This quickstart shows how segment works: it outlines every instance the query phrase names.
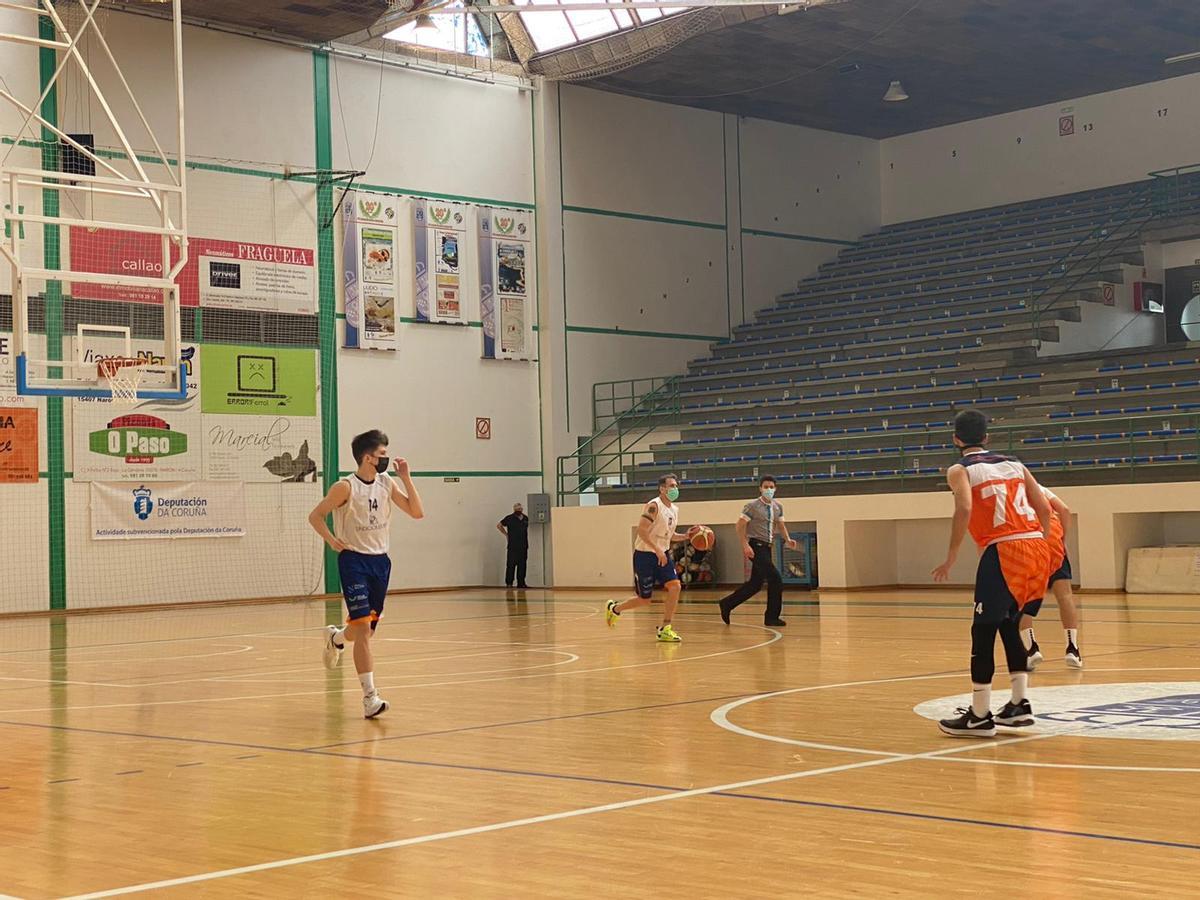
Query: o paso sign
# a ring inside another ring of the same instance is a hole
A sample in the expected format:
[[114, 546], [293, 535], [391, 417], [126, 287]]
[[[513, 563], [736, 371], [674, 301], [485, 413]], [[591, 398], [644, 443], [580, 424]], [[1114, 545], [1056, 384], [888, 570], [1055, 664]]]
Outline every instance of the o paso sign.
[[126, 462], [151, 463], [158, 458], [173, 456], [185, 453], [188, 447], [188, 438], [185, 433], [172, 430], [167, 422], [159, 418], [143, 414], [131, 414], [111, 420], [105, 428], [89, 434], [89, 450], [94, 453], [112, 457], [124, 458]]

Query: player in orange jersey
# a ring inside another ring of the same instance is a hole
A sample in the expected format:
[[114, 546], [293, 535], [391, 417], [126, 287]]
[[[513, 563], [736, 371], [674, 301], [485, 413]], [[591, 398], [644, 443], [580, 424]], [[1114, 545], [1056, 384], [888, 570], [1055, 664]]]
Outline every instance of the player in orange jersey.
[[[932, 572], [935, 582], [945, 582], [968, 530], [980, 549], [980, 559], [976, 578], [971, 660], [972, 702], [955, 717], [938, 722], [945, 734], [958, 737], [994, 737], [997, 724], [1013, 727], [1029, 726], [1036, 722], [1027, 696], [1028, 678], [1027, 653], [1018, 628], [1022, 610], [1034, 615], [1040, 606], [1051, 571], [1051, 549], [1045, 537], [1051, 526], [1051, 508], [1039, 484], [1019, 461], [987, 450], [987, 418], [976, 410], [964, 410], [955, 419], [954, 443], [962, 452], [962, 459], [948, 470], [947, 479], [956, 503], [947, 559]], [[1012, 698], [994, 718], [990, 708], [996, 633], [1001, 637], [1012, 682]]]
[[[1078, 643], [1079, 615], [1071, 587], [1072, 571], [1066, 552], [1066, 529], [1071, 521], [1071, 512], [1068, 506], [1050, 490], [1043, 486], [1043, 491], [1052, 508], [1052, 519], [1048, 537], [1052, 555], [1052, 573], [1049, 579], [1049, 588], [1055, 597], [1066, 638], [1065, 660], [1068, 666], [1081, 669], [1083, 665]], [[1031, 673], [1044, 659], [1035, 637], [1032, 617], [1026, 614], [1021, 617], [1021, 634], [1026, 648]]]

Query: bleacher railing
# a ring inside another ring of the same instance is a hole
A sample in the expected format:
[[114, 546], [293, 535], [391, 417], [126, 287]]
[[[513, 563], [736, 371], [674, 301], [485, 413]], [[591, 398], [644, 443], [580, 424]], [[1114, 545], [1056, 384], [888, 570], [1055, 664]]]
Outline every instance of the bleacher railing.
[[1030, 287], [1026, 304], [1030, 313], [1036, 346], [1041, 349], [1041, 324], [1047, 320], [1047, 314], [1077, 300], [1072, 294], [1119, 263], [1121, 255], [1134, 252], [1138, 247], [1140, 235], [1147, 224], [1154, 218], [1156, 211], [1154, 202], [1155, 188], [1152, 181], [1140, 186], [1106, 221], [1083, 236], [1057, 259]]
[[[740, 442], [737, 455], [700, 461], [679, 458], [688, 451], [675, 449], [673, 462], [662, 449], [605, 450], [596, 454], [596, 466], [604, 473], [595, 484], [616, 492], [655, 490], [659, 475], [674, 470], [689, 499], [717, 499], [734, 487], [753, 488], [762, 474], [773, 474], [790, 497], [822, 493], [822, 485], [862, 483], [865, 489], [926, 490], [942, 488], [945, 470], [960, 457], [952, 442], [950, 421], [941, 425], [888, 432], [788, 440], [784, 451], [778, 439]], [[1133, 483], [1161, 480], [1165, 467], [1180, 478], [1200, 478], [1200, 410], [1196, 411], [1171, 411], [1156, 415], [1083, 417], [1030, 424], [992, 426], [990, 447], [1025, 460], [1036, 477], [1052, 486], [1062, 482], [1061, 473], [1079, 473], [1083, 478], [1069, 477], [1065, 481]], [[753, 443], [774, 445], [772, 452], [753, 453]], [[865, 446], [867, 437], [880, 446]]]
[[679, 376], [655, 376], [649, 377], [600, 382], [594, 384], [592, 388], [592, 434], [600, 431], [621, 416], [626, 414], [644, 402], [648, 397]]
[[[600, 480], [607, 478], [617, 471], [626, 454], [660, 430], [679, 425], [682, 411], [679, 386], [683, 376], [670, 376], [662, 378], [634, 379], [627, 383], [642, 382], [655, 384], [651, 389], [618, 411], [610, 411], [607, 423], [579, 445], [574, 454], [558, 457], [556, 464], [556, 488], [558, 505], [562, 505], [566, 496], [576, 495], [589, 491]], [[623, 386], [626, 382], [611, 382], [607, 384]], [[610, 467], [615, 461], [618, 467], [615, 471]], [[613, 394], [624, 394], [623, 388]], [[595, 405], [596, 394], [594, 389], [593, 400]]]
[[1103, 274], [1118, 275], [1112, 269], [1120, 263], [1122, 255], [1140, 250], [1142, 234], [1151, 223], [1169, 224], [1173, 219], [1200, 211], [1200, 163], [1148, 172], [1149, 181], [1139, 185], [1127, 201], [1110, 214], [1106, 222], [1084, 235], [1048, 268], [1031, 286], [1027, 302], [1036, 339], [1040, 348], [1040, 326], [1048, 320], [1047, 314], [1076, 301], [1076, 292]]
[[1181, 166], [1148, 172], [1151, 181], [1152, 197], [1156, 216], [1170, 218], [1194, 211], [1197, 181], [1200, 176], [1200, 163]]

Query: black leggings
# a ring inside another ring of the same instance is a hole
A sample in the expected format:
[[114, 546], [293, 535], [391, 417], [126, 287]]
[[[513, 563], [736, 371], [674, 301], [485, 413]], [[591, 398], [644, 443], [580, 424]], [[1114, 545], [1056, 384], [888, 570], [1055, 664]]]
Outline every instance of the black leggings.
[[991, 684], [995, 671], [994, 648], [997, 631], [1000, 635], [1005, 651], [1008, 669], [1010, 673], [1028, 672], [1028, 662], [1027, 653], [1020, 636], [1019, 618], [1008, 618], [1000, 624], [974, 622], [971, 629], [972, 641], [971, 676], [973, 684]]

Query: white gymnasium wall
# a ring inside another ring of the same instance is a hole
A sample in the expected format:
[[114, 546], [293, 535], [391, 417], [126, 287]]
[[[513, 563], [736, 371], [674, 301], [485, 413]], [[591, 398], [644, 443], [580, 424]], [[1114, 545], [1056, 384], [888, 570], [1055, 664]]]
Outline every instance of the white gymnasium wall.
[[[187, 152], [189, 156], [276, 162], [311, 168], [314, 153], [312, 54], [308, 51], [200, 28], [184, 27], [184, 66]], [[176, 149], [175, 83], [170, 49], [171, 29], [168, 23], [148, 17], [105, 11], [98, 16], [105, 36], [163, 148], [169, 153]], [[134, 149], [143, 150], [152, 146], [116, 76], [94, 37], [89, 35], [81, 46]], [[89, 100], [86, 82], [72, 76], [59, 93], [60, 121], [94, 133], [99, 146], [113, 146], [116, 138], [101, 109]]]
[[879, 141], [755, 119], [742, 119], [735, 133], [740, 162], [739, 177], [741, 200], [745, 308], [747, 316], [773, 302], [778, 294], [794, 289], [797, 281], [837, 255], [839, 245], [830, 241], [851, 241], [880, 226]]
[[[541, 442], [537, 363], [481, 359], [482, 341], [478, 307], [469, 304], [477, 295], [476, 222], [471, 208], [463, 250], [469, 327], [400, 323], [398, 352], [338, 350], [340, 470], [354, 469], [349, 443], [354, 434], [377, 426], [390, 435], [392, 455], [408, 457], [426, 508], [426, 519], [414, 522], [401, 515], [393, 519], [393, 587], [503, 584], [505, 541], [494, 527], [516, 501], [541, 490]], [[333, 57], [330, 64], [334, 168], [365, 169], [361, 184], [417, 196], [452, 195], [464, 201], [533, 204], [532, 95], [507, 85], [487, 85]], [[528, 579], [533, 584], [544, 583], [542, 529], [531, 525]], [[398, 237], [398, 265], [401, 272], [412, 272], [412, 226], [402, 214]], [[412, 279], [402, 283], [397, 314], [411, 320], [416, 313]], [[475, 417], [492, 418], [492, 439], [475, 438]], [[384, 110], [376, 136], [376, 105]]]
[[[880, 161], [883, 222], [893, 223], [1145, 179], [1149, 171], [1200, 162], [1200, 73], [1152, 83], [887, 139], [881, 142]], [[1059, 117], [1074, 115], [1074, 135], [1059, 136]]]
[[[424, 522], [397, 521], [393, 588], [502, 583], [505, 543], [494, 527], [515, 501], [542, 489], [537, 363], [481, 361], [482, 333], [475, 308], [472, 327], [456, 328], [402, 324], [398, 354], [338, 351], [341, 470], [350, 470], [349, 437], [376, 425], [390, 432], [394, 449], [411, 457], [429, 514]], [[484, 202], [533, 204], [531, 95], [507, 86], [492, 86], [386, 67], [330, 59], [334, 168], [366, 168], [362, 182], [393, 192], [452, 194]], [[66, 556], [68, 604], [75, 607], [302, 594], [322, 589], [320, 548], [305, 519], [321, 493], [319, 484], [246, 486], [248, 535], [244, 539], [93, 543], [88, 533], [90, 486], [66, 482]], [[315, 167], [313, 55], [306, 51], [188, 27], [185, 32], [189, 158], [275, 172], [286, 166], [306, 170]], [[196, 235], [316, 247], [315, 190], [309, 183], [196, 170], [189, 172], [191, 229]], [[107, 37], [168, 153], [176, 149], [171, 108], [173, 86], [168, 62], [154, 50], [169, 32], [163, 23], [142, 17], [105, 13]], [[24, 537], [11, 536], [10, 545], [27, 546], [0, 597], [0, 610], [44, 608], [48, 567], [47, 482], [2, 486], [0, 498], [23, 511]], [[96, 105], [87, 103], [75, 80], [60, 93], [60, 120], [66, 130], [95, 131], [98, 145], [116, 144]], [[37, 95], [37, 54], [20, 50], [20, 61], [4, 71], [10, 87], [22, 78]], [[531, 530], [530, 583], [543, 583], [543, 536], [537, 526]], [[64, 405], [66, 470], [72, 471], [71, 403]], [[492, 441], [474, 439], [476, 415], [493, 418]], [[118, 211], [110, 200], [83, 211], [103, 216]], [[112, 89], [115, 75], [107, 66], [96, 66], [102, 83]], [[412, 292], [401, 298], [400, 316], [413, 317]], [[466, 264], [470, 279], [476, 277], [474, 247], [468, 246]], [[130, 136], [137, 149], [149, 146], [147, 137]], [[16, 130], [9, 115], [0, 124], [7, 132]], [[132, 111], [124, 100], [113, 99], [119, 110]]]
[[[3, 77], [3, 86], [15, 97], [28, 106], [35, 106], [39, 95], [38, 48], [31, 45], [4, 42], [0, 47], [0, 73]], [[25, 121], [25, 115], [11, 103], [0, 100], [0, 135], [5, 141], [0, 147], [0, 157], [8, 156], [8, 165], [39, 167], [40, 152], [37, 148], [13, 147], [9, 141], [16, 138]], [[27, 36], [37, 36], [37, 17], [13, 10], [0, 9], [0, 31]], [[42, 226], [29, 224], [26, 228], [26, 240], [22, 252], [40, 264], [42, 255]], [[21, 201], [26, 213], [41, 214], [41, 191], [26, 189]], [[11, 272], [7, 260], [0, 260], [0, 293], [8, 294], [11, 290]], [[35, 123], [23, 132], [24, 140], [40, 140], [41, 128]], [[6, 184], [3, 188], [4, 204], [8, 203], [8, 188]]]
[[568, 333], [564, 362], [554, 364], [569, 386], [565, 445], [590, 432], [592, 387], [595, 382], [681, 373], [688, 361], [708, 355], [708, 346], [837, 254], [839, 245], [879, 226], [878, 145], [875, 141], [632, 98], [574, 86], [560, 87], [555, 115], [559, 124], [564, 278], [547, 289], [561, 292]]
[[[721, 114], [637, 100], [586, 88], [564, 86], [559, 89], [563, 219], [564, 311], [568, 331], [564, 366], [569, 395], [569, 434], [590, 433], [592, 385], [600, 381], [671, 374], [682, 370], [688, 360], [705, 354], [707, 343], [696, 336], [727, 336], [729, 324], [725, 245], [725, 169]], [[641, 332], [639, 336], [621, 335], [620, 331]]]

